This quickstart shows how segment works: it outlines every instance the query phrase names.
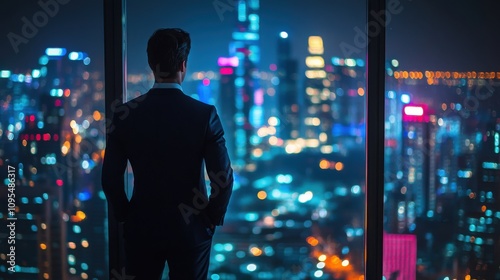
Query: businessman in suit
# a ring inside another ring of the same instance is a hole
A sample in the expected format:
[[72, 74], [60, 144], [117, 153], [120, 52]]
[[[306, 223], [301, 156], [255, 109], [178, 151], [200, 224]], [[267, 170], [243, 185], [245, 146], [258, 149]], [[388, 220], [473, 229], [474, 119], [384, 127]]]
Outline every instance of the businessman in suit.
[[[155, 76], [155, 83], [147, 93], [115, 108], [108, 134], [102, 172], [102, 188], [117, 220], [123, 223], [126, 260], [126, 275], [135, 276], [134, 280], [144, 280], [160, 279], [166, 262], [168, 263], [170, 280], [207, 280], [212, 237], [217, 226], [222, 226], [233, 187], [233, 172], [225, 144], [224, 131], [215, 107], [196, 100], [184, 94], [181, 85], [186, 74], [186, 67], [191, 45], [190, 35], [182, 29], [170, 28], [156, 30], [147, 42], [148, 63]], [[124, 188], [124, 175], [128, 159], [134, 172], [134, 187], [132, 197], [128, 201]], [[210, 195], [206, 194], [205, 169], [210, 180]]]

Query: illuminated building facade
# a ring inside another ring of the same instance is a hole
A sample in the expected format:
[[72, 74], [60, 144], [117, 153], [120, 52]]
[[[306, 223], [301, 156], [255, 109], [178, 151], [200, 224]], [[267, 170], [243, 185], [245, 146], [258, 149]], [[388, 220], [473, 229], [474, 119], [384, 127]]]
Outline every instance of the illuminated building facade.
[[262, 123], [262, 108], [263, 92], [259, 85], [259, 79], [257, 70], [260, 59], [259, 36], [259, 32], [260, 26], [258, 13], [260, 5], [259, 0], [242, 0], [237, 2], [237, 21], [235, 30], [232, 34], [232, 42], [230, 43], [229, 52], [230, 57], [237, 57], [239, 63], [235, 70], [236, 102], [237, 112], [234, 119], [235, 121], [236, 153], [234, 159], [236, 166], [242, 166], [250, 162], [252, 150], [251, 138], [255, 133], [255, 127]]
[[325, 62], [323, 56], [324, 53], [323, 40], [320, 36], [310, 36], [308, 39], [308, 48], [309, 56], [306, 57], [306, 65], [307, 69], [305, 73], [306, 78], [305, 83], [306, 91], [304, 119], [305, 131], [305, 139], [318, 139], [323, 144], [332, 144], [332, 140], [331, 131], [333, 123], [333, 117], [331, 111], [331, 106], [332, 102], [335, 98], [335, 94], [330, 91], [331, 83], [332, 78], [327, 79], [327, 74], [325, 70]]
[[332, 97], [333, 99], [331, 113], [333, 117], [332, 136], [338, 142], [350, 138], [354, 138], [358, 143], [362, 143], [365, 136], [365, 116], [364, 112], [365, 96], [365, 64], [363, 59], [346, 58], [332, 57], [331, 62], [332, 68], [327, 67], [328, 76], [333, 75], [333, 81], [331, 84]]
[[[216, 104], [225, 133], [226, 145], [228, 152], [230, 158], [234, 158], [237, 152], [236, 147], [236, 142], [242, 138], [236, 138], [236, 118], [238, 110], [236, 106], [236, 101], [237, 93], [235, 84], [236, 76], [235, 72], [239, 64], [239, 61], [237, 57], [219, 57], [218, 62], [220, 75], [219, 86], [219, 92]], [[242, 145], [245, 143], [240, 143], [238, 144]]]
[[297, 60], [291, 57], [291, 46], [290, 41], [286, 32], [281, 32], [278, 40], [277, 59], [277, 76], [279, 80], [279, 84], [277, 88], [278, 101], [279, 137], [284, 140], [299, 138], [300, 124], [300, 117], [298, 90], [298, 64]]

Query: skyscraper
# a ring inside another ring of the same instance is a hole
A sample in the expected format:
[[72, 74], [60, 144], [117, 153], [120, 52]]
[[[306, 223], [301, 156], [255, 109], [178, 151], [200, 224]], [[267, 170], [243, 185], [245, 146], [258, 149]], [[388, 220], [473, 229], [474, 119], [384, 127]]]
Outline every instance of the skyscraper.
[[237, 20], [235, 30], [232, 34], [232, 42], [230, 43], [229, 54], [238, 58], [239, 62], [235, 72], [236, 100], [236, 104], [237, 112], [235, 116], [235, 120], [236, 154], [234, 158], [234, 163], [238, 166], [242, 166], [249, 162], [251, 157], [252, 151], [251, 137], [255, 134], [255, 128], [252, 123], [253, 115], [259, 115], [262, 111], [260, 105], [255, 103], [255, 94], [259, 89], [259, 79], [257, 70], [260, 59], [259, 36], [259, 0], [241, 0], [237, 2]]
[[291, 57], [291, 46], [290, 41], [286, 32], [281, 32], [278, 39], [277, 56], [277, 77], [279, 78], [278, 93], [278, 109], [280, 125], [279, 126], [279, 137], [285, 140], [299, 138], [300, 122], [300, 115], [298, 101], [298, 64], [297, 60]]

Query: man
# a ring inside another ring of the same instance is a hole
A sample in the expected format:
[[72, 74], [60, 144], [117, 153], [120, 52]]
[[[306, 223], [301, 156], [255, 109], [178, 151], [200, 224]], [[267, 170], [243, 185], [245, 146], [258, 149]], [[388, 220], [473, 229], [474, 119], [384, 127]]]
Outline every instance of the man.
[[[184, 94], [181, 85], [186, 74], [186, 67], [191, 45], [190, 35], [182, 29], [158, 29], [149, 39], [147, 48], [148, 62], [155, 76], [155, 84], [146, 94], [117, 107], [114, 111], [112, 123], [108, 128], [108, 136], [102, 172], [102, 187], [117, 221], [123, 222], [126, 259], [126, 273], [130, 276], [135, 276], [134, 280], [144, 280], [160, 279], [166, 262], [169, 268], [170, 280], [207, 280], [212, 237], [216, 226], [222, 225], [233, 187], [233, 172], [225, 145], [224, 132], [215, 107], [196, 100]], [[124, 175], [128, 159], [134, 174], [134, 190], [129, 203], [124, 188]], [[210, 180], [210, 197], [207, 196], [204, 165]]]

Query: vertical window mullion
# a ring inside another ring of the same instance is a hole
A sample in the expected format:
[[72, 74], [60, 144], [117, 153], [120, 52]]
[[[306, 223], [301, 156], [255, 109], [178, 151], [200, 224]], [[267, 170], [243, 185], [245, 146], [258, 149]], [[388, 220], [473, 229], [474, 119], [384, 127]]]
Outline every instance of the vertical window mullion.
[[384, 0], [367, 0], [367, 27], [372, 23], [378, 25], [379, 28], [375, 30], [367, 30], [367, 38], [368, 43], [367, 58], [367, 88], [366, 111], [366, 194], [365, 217], [365, 279], [370, 280], [377, 280], [382, 279], [383, 257], [383, 210], [384, 180], [383, 176], [384, 172], [384, 134], [385, 68], [385, 24], [381, 24], [374, 18], [381, 11], [385, 11], [386, 4]]

